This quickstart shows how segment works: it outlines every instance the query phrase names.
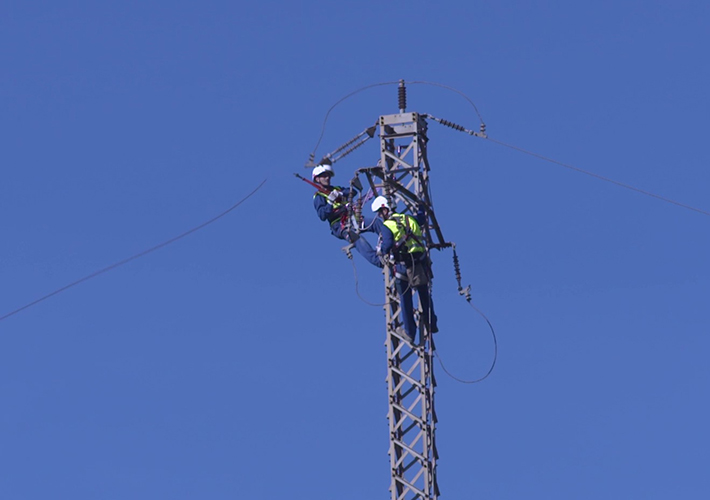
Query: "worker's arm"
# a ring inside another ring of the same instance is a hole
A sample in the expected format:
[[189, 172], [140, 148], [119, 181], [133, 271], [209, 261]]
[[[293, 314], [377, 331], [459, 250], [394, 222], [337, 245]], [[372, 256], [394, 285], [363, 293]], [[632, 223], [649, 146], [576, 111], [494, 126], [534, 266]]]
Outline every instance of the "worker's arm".
[[313, 201], [314, 203], [314, 207], [317, 213], [319, 218], [324, 221], [330, 221], [333, 217], [333, 208], [331, 204], [329, 204], [327, 198], [318, 194], [316, 194]]
[[[346, 208], [343, 206], [336, 212], [333, 211], [333, 206], [326, 196], [323, 196], [319, 194], [314, 194], [314, 207], [320, 219], [324, 221], [332, 221], [340, 216]], [[350, 188], [343, 188], [335, 187], [332, 189], [337, 190], [341, 193], [343, 198], [342, 200], [343, 204], [347, 199], [350, 193]]]
[[378, 220], [381, 225], [380, 233], [381, 241], [380, 248], [383, 255], [389, 254], [392, 249], [394, 245], [394, 236], [391, 230], [379, 219]]
[[379, 246], [381, 254], [385, 255], [390, 252], [394, 244], [394, 236], [390, 229], [385, 225], [383, 220], [379, 217], [372, 218], [368, 216], [364, 216], [363, 227], [360, 231], [363, 232], [369, 232], [374, 233], [380, 236], [380, 242]]

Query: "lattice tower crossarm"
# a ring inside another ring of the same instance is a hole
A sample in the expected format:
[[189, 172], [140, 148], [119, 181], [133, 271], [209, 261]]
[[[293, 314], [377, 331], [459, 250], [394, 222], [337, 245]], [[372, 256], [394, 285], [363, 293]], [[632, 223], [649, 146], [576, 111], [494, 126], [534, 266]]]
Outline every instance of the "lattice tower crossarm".
[[[389, 405], [388, 412], [390, 440], [389, 453], [391, 469], [391, 500], [436, 500], [439, 495], [437, 480], [437, 454], [435, 432], [437, 420], [434, 405], [435, 381], [433, 369], [434, 342], [429, 328], [419, 328], [418, 345], [413, 346], [402, 337], [403, 325], [402, 310], [393, 272], [388, 265], [385, 270], [385, 311], [387, 332], [385, 344], [388, 358], [387, 381]], [[421, 227], [427, 248], [442, 247], [444, 241], [433, 213], [429, 191], [429, 166], [426, 153], [427, 135], [427, 123], [423, 116], [415, 112], [381, 116], [378, 121], [381, 150], [380, 161], [383, 176], [381, 186], [393, 209], [398, 204], [397, 212], [415, 214], [419, 206], [426, 207], [427, 223]], [[421, 304], [415, 314], [416, 323], [428, 325], [426, 318], [421, 318]]]

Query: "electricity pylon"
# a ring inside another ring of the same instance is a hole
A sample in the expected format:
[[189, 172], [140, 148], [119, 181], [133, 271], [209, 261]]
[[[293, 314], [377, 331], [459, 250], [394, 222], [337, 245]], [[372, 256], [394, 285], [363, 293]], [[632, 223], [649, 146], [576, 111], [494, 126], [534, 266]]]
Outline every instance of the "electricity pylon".
[[[437, 467], [438, 456], [435, 437], [437, 420], [434, 403], [436, 382], [433, 370], [434, 343], [430, 329], [420, 327], [420, 343], [414, 347], [400, 337], [403, 325], [400, 298], [396, 288], [392, 267], [386, 266], [384, 274], [386, 300], [385, 309], [387, 335], [385, 344], [388, 358], [387, 382], [389, 406], [388, 414], [390, 438], [391, 500], [407, 500], [411, 499], [434, 500], [438, 498]], [[427, 216], [427, 223], [423, 227], [427, 249], [445, 245], [432, 210], [429, 192], [429, 165], [427, 159], [427, 122], [418, 113], [406, 113], [400, 97], [400, 114], [380, 116], [379, 121], [383, 189], [393, 206], [402, 205], [407, 208], [398, 211], [414, 215], [423, 208]], [[427, 318], [421, 318], [421, 307], [418, 307], [417, 325], [429, 325]], [[432, 237], [439, 238], [437, 243]]]
[[[420, 326], [419, 344], [413, 345], [402, 335], [403, 329], [402, 309], [393, 266], [387, 265], [384, 269], [387, 369], [389, 444], [391, 479], [390, 491], [392, 500], [436, 500], [440, 494], [437, 479], [437, 452], [435, 434], [437, 419], [434, 404], [436, 382], [433, 370], [434, 342], [427, 318], [421, 318], [421, 303], [415, 312], [416, 323]], [[404, 81], [399, 82], [399, 114], [381, 115], [375, 126], [370, 127], [332, 153], [325, 156], [320, 162], [334, 162], [353, 151], [375, 135], [375, 131], [379, 128], [380, 158], [377, 166], [358, 169], [351, 185], [363, 189], [358, 175], [364, 175], [371, 190], [387, 197], [395, 212], [415, 215], [423, 210], [426, 217], [426, 224], [421, 225], [427, 250], [444, 248], [451, 245], [444, 240], [433, 210], [429, 187], [429, 165], [427, 157], [427, 122], [424, 115], [406, 111], [406, 92]]]

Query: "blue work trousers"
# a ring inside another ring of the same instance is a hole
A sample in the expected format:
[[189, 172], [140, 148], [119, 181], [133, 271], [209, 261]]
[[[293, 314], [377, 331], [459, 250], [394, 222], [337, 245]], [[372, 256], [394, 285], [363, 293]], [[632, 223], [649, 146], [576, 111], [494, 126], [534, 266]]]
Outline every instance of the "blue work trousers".
[[369, 242], [358, 234], [353, 232], [349, 232], [343, 227], [339, 221], [337, 221], [331, 224], [331, 233], [338, 238], [354, 244], [356, 250], [369, 262], [380, 269], [383, 265], [375, 250], [371, 246]]
[[413, 343], [416, 343], [416, 334], [417, 330], [414, 318], [413, 291], [416, 290], [421, 304], [422, 312], [420, 319], [420, 338], [423, 338], [424, 326], [428, 324], [432, 332], [438, 330], [437, 325], [437, 318], [434, 312], [433, 302], [429, 292], [429, 288], [428, 284], [412, 287], [406, 277], [406, 269], [404, 265], [398, 264], [395, 284], [400, 297], [401, 313], [405, 332], [411, 338]]

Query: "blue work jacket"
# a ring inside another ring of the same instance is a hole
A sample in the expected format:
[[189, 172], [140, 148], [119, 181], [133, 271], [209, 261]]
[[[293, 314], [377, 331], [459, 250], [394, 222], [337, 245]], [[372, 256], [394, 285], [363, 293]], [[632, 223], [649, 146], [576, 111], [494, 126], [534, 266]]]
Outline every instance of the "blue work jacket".
[[[327, 195], [323, 194], [319, 191], [314, 194], [314, 207], [320, 219], [332, 223], [339, 221], [343, 214], [345, 209], [345, 204], [343, 203], [335, 208], [328, 200]], [[341, 191], [345, 200], [350, 196], [350, 188], [343, 188], [336, 186], [332, 187]]]

